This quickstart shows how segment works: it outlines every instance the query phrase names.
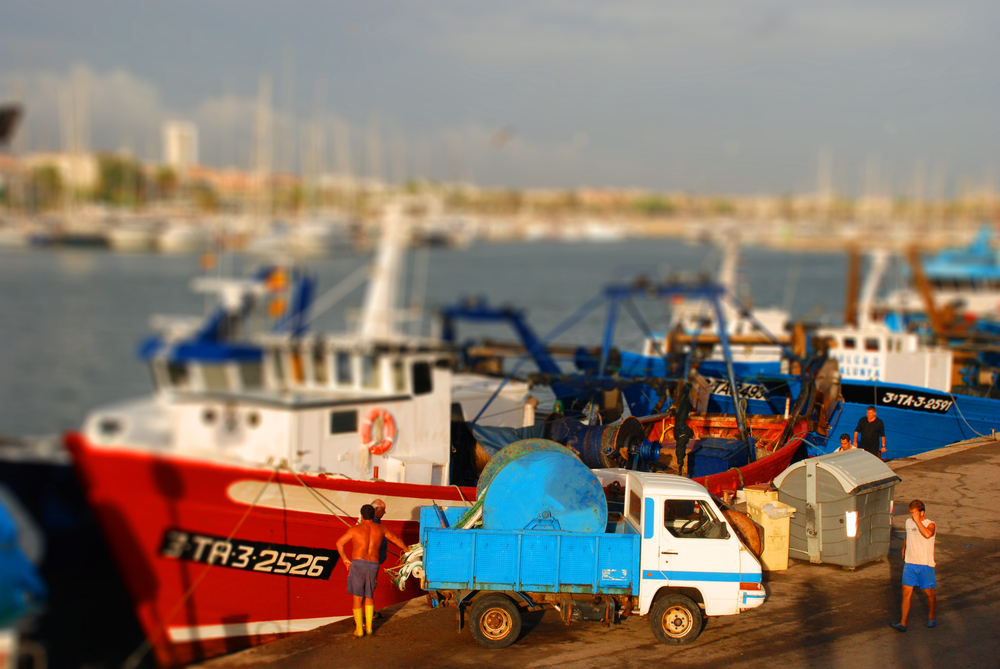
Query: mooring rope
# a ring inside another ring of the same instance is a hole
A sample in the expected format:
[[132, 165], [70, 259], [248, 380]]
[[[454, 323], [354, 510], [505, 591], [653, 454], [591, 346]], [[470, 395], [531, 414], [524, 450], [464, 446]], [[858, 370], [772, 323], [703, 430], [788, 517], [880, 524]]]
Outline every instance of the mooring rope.
[[961, 410], [956, 398], [952, 393], [948, 393], [951, 398], [954, 405], [957, 411], [965, 424], [976, 434], [981, 437], [986, 437], [987, 435], [980, 433], [976, 430], [971, 425], [965, 417]]
[[313, 495], [324, 509], [343, 523], [346, 527], [353, 527], [352, 523], [344, 520], [343, 516], [354, 519], [355, 518], [326, 497], [321, 495], [299, 477], [298, 473], [288, 466], [287, 462], [283, 460], [279, 466], [287, 470], [309, 493]]

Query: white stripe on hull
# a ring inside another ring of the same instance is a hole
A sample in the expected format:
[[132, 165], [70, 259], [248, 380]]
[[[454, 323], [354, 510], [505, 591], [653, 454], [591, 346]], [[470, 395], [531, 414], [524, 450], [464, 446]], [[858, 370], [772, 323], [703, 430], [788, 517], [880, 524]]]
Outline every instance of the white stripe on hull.
[[167, 629], [171, 643], [181, 643], [233, 637], [248, 637], [279, 634], [287, 634], [307, 631], [351, 617], [349, 616], [330, 617], [284, 620], [280, 620], [189, 626], [172, 626]]
[[[331, 502], [331, 508], [327, 508], [307, 489], [301, 486], [269, 483], [261, 494], [262, 482], [258, 480], [240, 480], [229, 485], [226, 491], [228, 499], [236, 503], [250, 506], [260, 493], [257, 507], [330, 515], [332, 510], [349, 518], [358, 518], [361, 506], [378, 497], [386, 502], [386, 514], [383, 520], [396, 521], [419, 521], [419, 508], [430, 504], [430, 498], [416, 498], [311, 488], [314, 492]], [[455, 500], [443, 500], [447, 506], [471, 506], [471, 502], [462, 502]]]

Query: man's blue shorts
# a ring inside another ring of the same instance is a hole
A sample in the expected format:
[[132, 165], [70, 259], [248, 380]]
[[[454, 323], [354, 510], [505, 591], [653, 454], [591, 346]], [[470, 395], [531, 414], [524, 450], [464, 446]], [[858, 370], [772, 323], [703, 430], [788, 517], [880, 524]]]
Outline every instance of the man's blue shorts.
[[905, 563], [902, 578], [902, 585], [914, 587], [918, 587], [924, 590], [936, 588], [935, 568], [929, 566]]
[[360, 559], [351, 560], [346, 588], [347, 592], [352, 595], [367, 598], [372, 598], [377, 585], [377, 579], [379, 567], [379, 563], [372, 561]]

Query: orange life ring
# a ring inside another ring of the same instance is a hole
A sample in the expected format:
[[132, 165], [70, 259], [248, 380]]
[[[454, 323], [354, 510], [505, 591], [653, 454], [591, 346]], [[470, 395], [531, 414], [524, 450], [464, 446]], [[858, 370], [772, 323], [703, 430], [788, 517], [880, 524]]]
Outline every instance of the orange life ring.
[[[372, 455], [382, 455], [390, 449], [396, 435], [396, 426], [393, 416], [386, 409], [374, 408], [365, 416], [360, 429], [364, 445]], [[381, 441], [375, 444], [373, 433], [373, 429], [380, 420], [381, 424]]]

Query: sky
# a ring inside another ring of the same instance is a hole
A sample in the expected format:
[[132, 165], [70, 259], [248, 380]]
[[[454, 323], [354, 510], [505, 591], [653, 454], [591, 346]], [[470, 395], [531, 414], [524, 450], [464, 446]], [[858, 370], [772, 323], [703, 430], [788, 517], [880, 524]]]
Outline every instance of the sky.
[[[254, 121], [262, 78], [270, 80], [274, 169], [300, 171], [307, 160], [333, 170], [397, 181], [412, 177], [465, 180], [492, 187], [626, 187], [740, 194], [810, 192], [817, 188], [821, 162], [829, 161], [831, 186], [844, 194], [924, 194], [1000, 182], [1000, 38], [1000, 4], [990, 0], [906, 1], [717, 0], [713, 2], [561, 0], [362, 2], [243, 0], [16, 0], [4, 9], [0, 33], [0, 98], [23, 100], [27, 113], [16, 150], [54, 150], [66, 145], [66, 114], [80, 113], [88, 147], [107, 150], [128, 149], [147, 160], [161, 159], [161, 125], [172, 118], [193, 121], [199, 130], [202, 163], [247, 168], [254, 164]], [[379, 150], [370, 147], [376, 128]]]

